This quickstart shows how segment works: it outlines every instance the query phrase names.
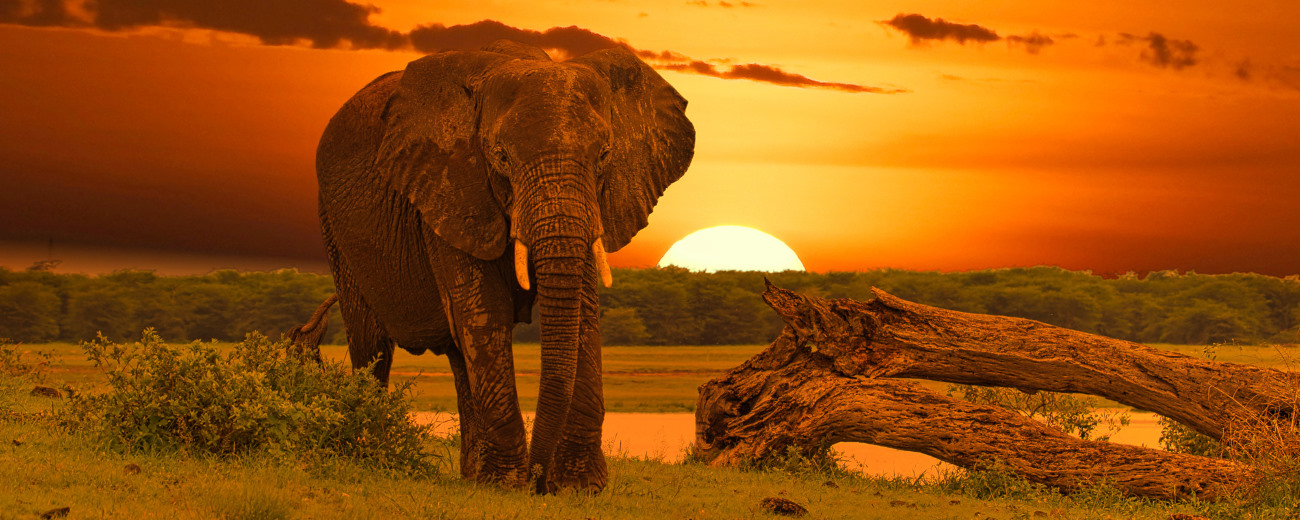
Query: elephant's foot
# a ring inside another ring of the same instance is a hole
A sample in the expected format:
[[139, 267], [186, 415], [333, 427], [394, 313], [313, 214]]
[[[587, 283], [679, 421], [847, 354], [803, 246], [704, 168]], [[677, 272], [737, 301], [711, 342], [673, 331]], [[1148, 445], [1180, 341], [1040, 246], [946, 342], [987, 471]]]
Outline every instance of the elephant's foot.
[[603, 490], [608, 480], [608, 472], [606, 462], [597, 437], [594, 441], [580, 442], [569, 442], [567, 438], [557, 450], [548, 488], [553, 491], [559, 488], [567, 488], [595, 493]]
[[523, 447], [511, 448], [488, 446], [487, 443], [476, 442], [471, 445], [462, 444], [461, 473], [465, 479], [502, 486], [508, 488], [523, 488], [529, 480], [527, 464], [527, 453]]
[[468, 464], [462, 463], [462, 474], [465, 479], [487, 484], [491, 484], [513, 489], [523, 488], [527, 484], [529, 474], [523, 460], [513, 463], [494, 463], [480, 459], [478, 461], [470, 460]]

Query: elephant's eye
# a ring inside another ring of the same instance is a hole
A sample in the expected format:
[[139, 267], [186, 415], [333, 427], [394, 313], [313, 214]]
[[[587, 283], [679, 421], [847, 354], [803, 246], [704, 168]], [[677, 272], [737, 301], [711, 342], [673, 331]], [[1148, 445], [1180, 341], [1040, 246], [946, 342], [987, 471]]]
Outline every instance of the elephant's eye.
[[598, 160], [600, 165], [603, 166], [607, 161], [610, 155], [611, 150], [609, 146], [605, 146], [601, 151]]
[[509, 157], [507, 152], [503, 146], [497, 144], [492, 151], [492, 158], [497, 168], [503, 172], [504, 172], [509, 161]]

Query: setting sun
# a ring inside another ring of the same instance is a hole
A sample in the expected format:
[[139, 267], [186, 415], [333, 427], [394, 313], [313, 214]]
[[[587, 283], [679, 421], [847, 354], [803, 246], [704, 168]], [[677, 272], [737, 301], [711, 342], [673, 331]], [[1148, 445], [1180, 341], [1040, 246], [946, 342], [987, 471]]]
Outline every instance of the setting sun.
[[729, 270], [744, 271], [783, 271], [790, 270], [803, 271], [804, 267], [796, 253], [780, 240], [764, 232], [744, 226], [718, 226], [694, 232], [673, 244], [658, 263], [661, 267], [670, 265], [708, 272]]

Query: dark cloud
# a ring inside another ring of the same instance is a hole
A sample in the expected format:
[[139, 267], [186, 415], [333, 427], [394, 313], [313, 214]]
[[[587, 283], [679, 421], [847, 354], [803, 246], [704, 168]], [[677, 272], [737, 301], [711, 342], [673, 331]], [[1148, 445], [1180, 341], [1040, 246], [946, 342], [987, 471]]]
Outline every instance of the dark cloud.
[[626, 42], [610, 38], [575, 26], [550, 28], [544, 31], [537, 31], [513, 27], [494, 20], [483, 20], [472, 24], [447, 26], [436, 24], [419, 26], [412, 30], [409, 37], [414, 48], [420, 52], [431, 53], [443, 50], [470, 50], [479, 49], [499, 39], [508, 39], [546, 49], [559, 49], [571, 56], [578, 56], [598, 50], [615, 47], [629, 47]]
[[919, 14], [898, 14], [893, 19], [881, 22], [908, 35], [914, 44], [918, 44], [928, 40], [952, 40], [964, 45], [965, 41], [985, 42], [996, 41], [1002, 39], [993, 30], [974, 24], [962, 24], [949, 22], [940, 18], [931, 19]]
[[12, 0], [0, 0], [0, 23], [7, 23], [39, 27], [88, 25], [88, 23], [77, 19], [70, 14], [63, 0], [38, 0], [34, 1]]
[[1055, 43], [1052, 38], [1035, 31], [1028, 35], [1013, 35], [1006, 37], [1007, 44], [1013, 46], [1018, 45], [1023, 46], [1028, 53], [1033, 54], [1038, 54], [1042, 48]]
[[379, 10], [373, 6], [356, 4], [343, 0], [218, 0], [105, 0], [74, 2], [86, 16], [72, 15], [67, 0], [0, 0], [0, 23], [37, 26], [92, 27], [108, 31], [123, 31], [142, 27], [163, 26], [208, 29], [250, 35], [269, 45], [287, 45], [305, 41], [315, 48], [334, 48], [338, 47], [395, 49], [407, 46], [406, 36], [401, 33], [370, 24], [367, 18]]
[[1138, 36], [1127, 33], [1120, 33], [1120, 44], [1126, 44], [1137, 42], [1143, 42], [1147, 44], [1147, 48], [1142, 51], [1141, 57], [1142, 61], [1160, 68], [1171, 68], [1178, 70], [1198, 64], [1196, 54], [1200, 47], [1188, 40], [1170, 39], [1159, 33], [1151, 32], [1146, 36]]
[[1243, 81], [1250, 81], [1252, 78], [1252, 66], [1250, 60], [1244, 60], [1234, 64], [1234, 75]]
[[[171, 27], [205, 29], [250, 35], [269, 45], [293, 45], [306, 43], [316, 48], [414, 50], [426, 53], [448, 50], [479, 49], [499, 39], [509, 39], [552, 51], [562, 58], [582, 55], [605, 48], [622, 47], [632, 50], [658, 68], [730, 79], [746, 79], [784, 86], [826, 88], [850, 92], [899, 92], [895, 90], [845, 83], [818, 81], [768, 65], [753, 64], [733, 66], [725, 70], [671, 51], [651, 51], [634, 49], [627, 43], [575, 26], [551, 28], [543, 31], [516, 28], [494, 20], [485, 20], [470, 24], [448, 26], [440, 24], [420, 25], [407, 34], [371, 24], [368, 17], [378, 11], [376, 7], [340, 0], [0, 0], [0, 24], [94, 28], [109, 31], [122, 31], [145, 27]], [[721, 7], [748, 7], [755, 4], [718, 2]]]
[[577, 27], [552, 28], [545, 31], [535, 31], [516, 28], [494, 21], [486, 20], [467, 25], [445, 26], [441, 25], [419, 26], [410, 33], [411, 44], [422, 53], [450, 49], [478, 49], [502, 37], [546, 49], [556, 49], [570, 56], [578, 56], [597, 50], [619, 46], [628, 48], [656, 68], [728, 79], [744, 79], [784, 86], [811, 88], [826, 88], [848, 92], [871, 93], [895, 93], [904, 91], [846, 83], [818, 81], [768, 65], [752, 64], [731, 66], [723, 70], [708, 62], [694, 59], [672, 51], [654, 51], [635, 49], [623, 41], [614, 39]]
[[[1005, 39], [1010, 47], [1021, 46], [1030, 54], [1038, 54], [1041, 49], [1054, 43], [1053, 38], [1035, 31], [1027, 35], [1012, 35], [1004, 38], [991, 29], [975, 24], [962, 24], [947, 21], [941, 18], [932, 19], [919, 14], [906, 14], [900, 13], [890, 20], [879, 22], [908, 35], [913, 44], [920, 44], [930, 41], [952, 40], [964, 45], [968, 41], [983, 43], [997, 41]], [[1069, 34], [1060, 36], [1064, 38], [1073, 38], [1077, 35]]]
[[752, 63], [730, 66], [725, 70], [705, 61], [689, 60], [671, 61], [659, 60], [655, 67], [667, 70], [704, 75], [725, 79], [742, 79], [794, 87], [805, 87], [824, 88], [857, 93], [878, 93], [883, 94], [906, 93], [905, 89], [884, 88], [847, 83], [827, 82], [810, 79], [805, 76], [784, 71], [776, 67]]
[[1300, 90], [1300, 65], [1280, 64], [1257, 64], [1249, 59], [1243, 59], [1232, 64], [1232, 72], [1235, 77], [1244, 82], [1254, 82], [1258, 81], [1272, 86], [1290, 90]]

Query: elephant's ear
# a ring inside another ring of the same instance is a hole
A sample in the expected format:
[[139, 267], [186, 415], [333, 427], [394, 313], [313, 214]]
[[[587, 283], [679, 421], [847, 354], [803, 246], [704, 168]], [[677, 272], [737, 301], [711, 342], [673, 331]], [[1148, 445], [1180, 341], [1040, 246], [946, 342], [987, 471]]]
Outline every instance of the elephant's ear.
[[384, 110], [385, 132], [374, 166], [393, 190], [406, 196], [420, 213], [424, 223], [450, 244], [481, 259], [494, 259], [504, 254], [508, 233], [504, 210], [493, 193], [489, 171], [477, 137], [478, 117], [474, 94], [483, 80], [495, 67], [519, 57], [495, 52], [471, 51], [450, 51], [424, 57], [408, 64], [397, 90]]
[[693, 155], [695, 134], [693, 126], [684, 113], [687, 101], [651, 68], [625, 48], [612, 48], [591, 53], [570, 61], [591, 67], [607, 79], [613, 95], [611, 110], [612, 141], [600, 202], [606, 250], [616, 251], [628, 243], [634, 235], [648, 223], [647, 219], [657, 200], [669, 184], [680, 178], [689, 165]]

